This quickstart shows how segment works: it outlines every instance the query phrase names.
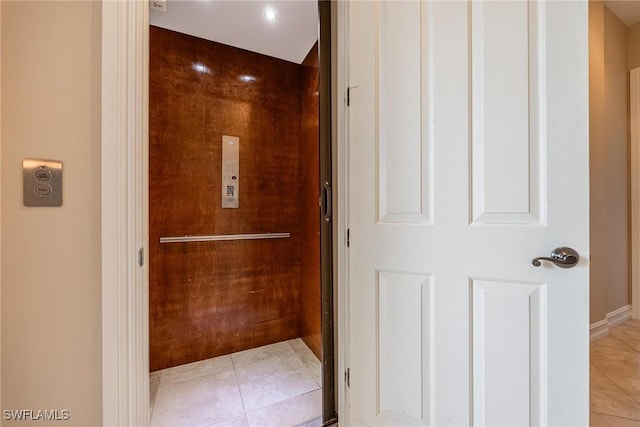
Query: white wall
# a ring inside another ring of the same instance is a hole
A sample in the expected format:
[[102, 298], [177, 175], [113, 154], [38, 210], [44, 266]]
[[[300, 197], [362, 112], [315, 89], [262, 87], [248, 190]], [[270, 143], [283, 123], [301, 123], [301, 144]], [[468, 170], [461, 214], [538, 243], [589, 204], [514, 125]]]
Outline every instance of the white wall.
[[[1, 312], [1, 379], [2, 409], [65, 409], [70, 411], [71, 420], [63, 425], [96, 426], [102, 424], [100, 234], [100, 136], [101, 4], [97, 2], [64, 2], [2, 1], [1, 30], [1, 199], [1, 279], [2, 289]], [[60, 208], [27, 208], [22, 206], [21, 160], [26, 157], [56, 159], [64, 162], [64, 203]], [[27, 424], [42, 426], [51, 423], [35, 421]], [[2, 421], [4, 425], [25, 424]]]

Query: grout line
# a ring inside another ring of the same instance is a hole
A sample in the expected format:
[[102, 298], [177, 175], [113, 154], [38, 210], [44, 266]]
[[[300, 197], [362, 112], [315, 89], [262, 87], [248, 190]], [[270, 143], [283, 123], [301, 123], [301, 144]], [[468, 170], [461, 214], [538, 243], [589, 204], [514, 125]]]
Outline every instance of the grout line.
[[610, 335], [609, 335], [612, 339], [622, 344], [630, 350], [636, 353], [638, 353], [640, 352], [625, 342], [617, 338]]
[[626, 420], [637, 422], [640, 421], [639, 419], [635, 419], [626, 417], [623, 416], [610, 414], [596, 411], [591, 410], [590, 413], [593, 413], [606, 416], [623, 419]]
[[[640, 406], [640, 402], [636, 399], [624, 389], [611, 377], [606, 373], [599, 369], [595, 366], [591, 366], [591, 368], [595, 369], [601, 375], [611, 382], [615, 387], [634, 402]], [[604, 415], [611, 415], [620, 417], [619, 415], [607, 414]], [[594, 411], [590, 411], [593, 412], [599, 413], [600, 412]], [[592, 386], [590, 384], [590, 392]]]
[[[265, 406], [252, 410], [251, 413], [254, 413], [260, 411], [266, 410], [272, 407], [277, 405], [281, 405], [290, 401], [315, 392], [322, 389], [314, 389], [316, 390], [312, 390], [293, 396], [287, 398], [276, 402], [274, 402], [266, 406]], [[322, 408], [320, 408], [320, 414], [319, 418], [323, 417], [322, 416]], [[315, 418], [310, 419], [314, 420]], [[247, 420], [248, 422], [248, 418], [247, 416]]]
[[236, 366], [234, 365], [236, 365], [232, 356], [232, 355], [237, 353], [239, 352], [235, 352], [233, 353], [232, 353], [228, 355], [231, 361], [232, 367], [235, 371]]
[[[605, 374], [605, 378], [606, 377], [625, 395], [638, 405], [640, 406], [640, 402], [639, 402], [624, 389], [611, 378], [609, 377]], [[617, 415], [614, 416], [618, 416], [622, 417], [623, 416]]]
[[[207, 373], [199, 375], [195, 375], [195, 376], [171, 382], [171, 384], [176, 385], [184, 383], [188, 381], [192, 381], [198, 379], [200, 379], [217, 375], [233, 370], [233, 368], [229, 368], [231, 369], [226, 369], [210, 373]], [[234, 374], [235, 376], [235, 371]]]
[[[243, 414], [247, 419], [247, 413], [243, 395], [239, 383], [237, 376], [237, 373], [235, 368], [233, 368], [233, 372], [236, 385], [241, 401], [243, 409]], [[247, 425], [248, 423], [248, 418], [247, 420]]]
[[150, 423], [151, 421], [155, 407], [155, 404], [159, 390], [160, 390], [162, 377], [162, 371], [158, 371], [157, 377], [158, 375], [157, 385], [155, 388], [155, 392], [151, 392], [151, 389], [150, 392], [150, 409], [149, 419]]
[[[161, 390], [174, 385], [195, 379], [218, 375], [231, 371], [239, 394], [243, 410], [242, 415], [249, 426], [249, 419], [248, 414], [244, 400], [245, 400], [238, 379], [236, 362], [235, 364], [232, 355], [236, 353], [232, 353], [226, 356], [230, 357], [231, 363], [231, 368], [215, 372], [198, 375], [193, 377], [167, 383], [163, 380], [165, 371], [174, 370], [173, 368], [168, 368], [159, 371], [160, 378], [158, 382], [158, 387], [156, 393], [156, 398]], [[291, 396], [285, 399], [275, 402], [263, 407], [252, 410], [252, 413], [286, 401], [292, 399], [322, 390], [322, 385], [318, 383], [311, 371], [301, 356], [288, 341], [286, 341], [289, 351], [295, 355], [295, 357], [301, 365], [307, 375], [311, 376], [317, 387], [312, 390], [309, 390], [295, 396]], [[226, 420], [222, 420], [215, 422], [218, 423], [241, 416], [239, 414]], [[280, 356], [269, 355], [269, 358], [275, 357], [276, 359], [280, 359]], [[302, 339], [301, 341], [305, 348], [308, 348]], [[152, 409], [156, 409], [155, 401]], [[309, 350], [309, 351], [315, 358], [315, 355]], [[211, 427], [216, 424], [215, 423], [208, 426]], [[211, 359], [205, 359], [203, 362]], [[150, 415], [153, 416], [153, 410]]]
[[[626, 396], [632, 400], [636, 405], [640, 405], [640, 401], [637, 399], [618, 384], [618, 382], [607, 373], [599, 369], [590, 362], [590, 367], [596, 370], [599, 374], [603, 376], [607, 379], [619, 390]], [[632, 347], [623, 341], [609, 334], [609, 337], [617, 342], [630, 349], [634, 353], [639, 353], [636, 349]], [[640, 421], [615, 414], [607, 414], [595, 411], [589, 411], [596, 413], [620, 418], [635, 421]], [[626, 323], [626, 321], [620, 325], [618, 325], [611, 330], [616, 329]], [[590, 354], [591, 352], [591, 345], [590, 347]], [[637, 366], [637, 363], [634, 364]]]
[[[637, 399], [618, 384], [614, 379], [603, 373], [601, 374], [603, 375], [608, 379], [619, 389], [633, 401], [638, 405], [640, 406], [640, 401]], [[635, 421], [640, 421], [640, 419], [638, 420]]]

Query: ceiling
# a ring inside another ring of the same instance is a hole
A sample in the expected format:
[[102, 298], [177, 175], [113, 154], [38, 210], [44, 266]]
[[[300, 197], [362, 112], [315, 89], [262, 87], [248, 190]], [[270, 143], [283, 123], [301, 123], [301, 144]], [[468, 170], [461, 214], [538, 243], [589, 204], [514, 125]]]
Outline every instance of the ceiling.
[[628, 26], [640, 23], [640, 0], [608, 0], [603, 2], [614, 14]]
[[[152, 25], [187, 34], [296, 63], [301, 63], [315, 43], [318, 36], [318, 13], [316, 0], [280, 1], [267, 1], [259, 0], [247, 1], [237, 0], [233, 1], [207, 0], [167, 0], [166, 4], [167, 12], [150, 9], [150, 21]], [[264, 12], [269, 7], [276, 11], [278, 17], [272, 23], [265, 19]]]
[[[318, 29], [317, 0], [282, 0], [276, 1], [254, 0], [250, 1], [236, 0], [166, 0], [167, 12], [150, 9], [150, 23], [156, 26], [187, 34], [296, 63], [301, 63], [317, 39]], [[628, 26], [640, 23], [640, 0], [604, 0], [605, 5]], [[269, 7], [276, 11], [278, 16], [274, 22], [268, 22], [264, 16], [264, 11]]]

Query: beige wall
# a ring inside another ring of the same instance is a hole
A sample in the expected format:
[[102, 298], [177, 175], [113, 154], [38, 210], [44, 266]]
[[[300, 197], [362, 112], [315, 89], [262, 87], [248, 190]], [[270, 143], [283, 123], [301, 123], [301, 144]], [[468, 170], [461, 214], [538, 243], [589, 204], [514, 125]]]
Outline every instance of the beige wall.
[[627, 34], [628, 46], [628, 68], [632, 69], [640, 67], [640, 23], [638, 23], [629, 27], [628, 28]]
[[1, 311], [2, 302], [1, 298], [2, 280], [2, 253], [1, 249], [2, 223], [2, 214], [1, 216], [2, 208], [1, 187], [2, 157], [1, 153], [2, 141], [2, 87], [1, 83], [2, 79], [2, 39], [1, 35], [2, 21], [2, 1], [0, 1], [0, 409], [2, 409], [2, 397], [1, 393], [2, 387], [1, 388], [2, 380], [1, 372], [2, 358], [1, 356], [2, 352], [2, 346], [1, 331], [2, 325], [1, 321], [2, 315], [1, 317], [2, 309]]
[[629, 180], [628, 127], [627, 27], [601, 3], [592, 1], [590, 5], [590, 138], [591, 224], [591, 323], [601, 320], [609, 313], [630, 303], [629, 272]]
[[[1, 91], [2, 95], [1, 162], [1, 262], [2, 268], [1, 335], [2, 409], [70, 410], [71, 421], [55, 425], [96, 426], [101, 424], [101, 322], [100, 245], [100, 132], [101, 8], [99, 2], [62, 2], [2, 1], [1, 32]], [[58, 208], [26, 208], [22, 206], [21, 161], [26, 157], [57, 159], [64, 162], [64, 205]], [[27, 424], [41, 426], [53, 423], [35, 421]], [[25, 424], [3, 421], [3, 425]]]

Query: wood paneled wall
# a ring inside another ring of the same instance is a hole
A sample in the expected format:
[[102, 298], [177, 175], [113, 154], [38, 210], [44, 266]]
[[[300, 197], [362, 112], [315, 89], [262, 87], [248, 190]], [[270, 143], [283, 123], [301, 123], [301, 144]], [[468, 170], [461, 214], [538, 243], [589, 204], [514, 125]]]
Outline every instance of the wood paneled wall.
[[[307, 76], [306, 67], [151, 26], [150, 64], [150, 369], [156, 370], [301, 336], [301, 245], [306, 219], [300, 220], [306, 207], [299, 199], [309, 181], [300, 177], [303, 171], [317, 170], [317, 160], [303, 157], [312, 149], [301, 150], [301, 89]], [[221, 204], [221, 143], [223, 134], [240, 137], [240, 209], [222, 209]], [[165, 236], [256, 233], [291, 232], [289, 239], [159, 244], [159, 238]], [[317, 183], [313, 191], [317, 206]], [[316, 315], [320, 318], [319, 302]]]
[[305, 163], [302, 169], [302, 186], [304, 190], [301, 195], [302, 211], [301, 248], [304, 255], [301, 259], [301, 337], [310, 349], [322, 360], [321, 324], [320, 253], [320, 209], [318, 201], [321, 193], [319, 182], [319, 101], [318, 44], [316, 43], [303, 62], [303, 71], [301, 91], [301, 156]]

